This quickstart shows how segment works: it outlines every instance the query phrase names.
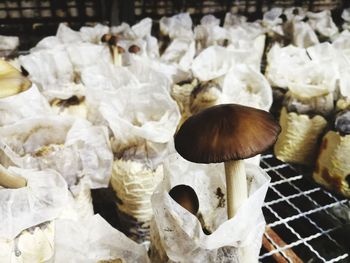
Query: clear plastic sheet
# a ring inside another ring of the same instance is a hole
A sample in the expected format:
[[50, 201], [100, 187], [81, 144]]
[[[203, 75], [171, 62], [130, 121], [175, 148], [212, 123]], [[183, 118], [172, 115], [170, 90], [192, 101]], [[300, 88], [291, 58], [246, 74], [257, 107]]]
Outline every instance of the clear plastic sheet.
[[[165, 180], [157, 188], [152, 197], [152, 202], [154, 213], [154, 218], [161, 241], [161, 245], [165, 250], [171, 262], [236, 262], [242, 250], [249, 250], [252, 261], [246, 262], [253, 262], [257, 260], [261, 245], [261, 241], [265, 226], [265, 221], [261, 209], [270, 179], [262, 169], [252, 165], [246, 165], [248, 190], [249, 198], [239, 209], [236, 215], [227, 221], [225, 201], [225, 177], [223, 164], [212, 164], [208, 165], [189, 163], [176, 154], [169, 156], [164, 165]], [[203, 224], [213, 234], [207, 235], [203, 233], [201, 224], [198, 218], [179, 205], [169, 196], [168, 191], [177, 184], [185, 184], [190, 186], [196, 191], [199, 201], [199, 213], [203, 219]]]
[[119, 259], [123, 262], [148, 263], [149, 261], [146, 249], [141, 245], [139, 245], [128, 238], [122, 233], [111, 226], [98, 214], [80, 221], [64, 220], [56, 220], [55, 225], [55, 253], [54, 262], [87, 262], [95, 263], [104, 260], [115, 260]]
[[0, 130], [1, 137], [0, 142], [0, 149], [4, 152], [1, 154], [6, 156], [15, 164], [21, 167], [27, 168], [44, 169], [54, 169], [61, 173], [66, 180], [69, 186], [76, 184], [83, 177], [89, 178], [89, 184], [91, 188], [107, 187], [111, 173], [113, 157], [110, 147], [106, 127], [100, 126], [94, 126], [90, 123], [81, 119], [77, 120], [67, 117], [47, 117], [45, 118], [36, 118], [23, 120], [15, 124], [2, 127]]

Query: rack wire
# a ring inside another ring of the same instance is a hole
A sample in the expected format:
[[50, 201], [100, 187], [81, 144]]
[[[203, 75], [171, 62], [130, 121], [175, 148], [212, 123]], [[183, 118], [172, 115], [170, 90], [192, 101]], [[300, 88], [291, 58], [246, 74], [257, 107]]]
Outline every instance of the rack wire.
[[31, 48], [37, 41], [46, 36], [55, 34], [59, 23], [64, 22], [74, 29], [78, 29], [82, 26], [90, 23], [99, 22], [105, 22], [106, 18], [106, 3], [102, 0], [66, 0], [68, 1], [58, 0], [8, 0], [4, 1], [0, 1], [0, 34], [5, 35], [16, 35], [21, 37], [21, 50], [25, 50]]
[[345, 236], [350, 236], [350, 201], [324, 189], [312, 181], [309, 171], [300, 172], [300, 168], [277, 160], [272, 154], [262, 156], [261, 165], [271, 178], [271, 183], [265, 201], [263, 208], [263, 212], [267, 223], [267, 227], [264, 236], [264, 245], [260, 253], [259, 261], [263, 263], [270, 262], [350, 262], [350, 245]]

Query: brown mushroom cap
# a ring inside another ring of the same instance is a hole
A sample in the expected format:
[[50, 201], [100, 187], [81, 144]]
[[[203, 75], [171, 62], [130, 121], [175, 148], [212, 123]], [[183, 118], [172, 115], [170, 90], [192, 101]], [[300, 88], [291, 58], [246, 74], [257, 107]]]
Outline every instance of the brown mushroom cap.
[[281, 129], [279, 125], [274, 119], [272, 115], [268, 112], [254, 108], [236, 104], [221, 104], [204, 110], [186, 120], [175, 136], [175, 147], [177, 151], [181, 156], [189, 161], [199, 163], [211, 163], [224, 162], [232, 160], [238, 160], [252, 157], [267, 150], [270, 146], [274, 144]]
[[130, 53], [135, 53], [136, 54], [140, 52], [141, 51], [140, 47], [134, 44], [130, 46], [128, 50]]
[[199, 201], [194, 189], [187, 185], [178, 185], [174, 187], [169, 191], [169, 194], [172, 198], [173, 199], [184, 208], [193, 214], [196, 215], [198, 211], [199, 207]]

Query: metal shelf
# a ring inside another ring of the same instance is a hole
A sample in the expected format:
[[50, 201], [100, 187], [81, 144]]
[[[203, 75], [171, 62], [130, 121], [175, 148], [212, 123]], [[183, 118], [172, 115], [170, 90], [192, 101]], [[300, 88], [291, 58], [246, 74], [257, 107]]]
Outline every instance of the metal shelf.
[[259, 261], [264, 262], [350, 262], [350, 245], [345, 236], [350, 236], [350, 201], [326, 190], [312, 181], [311, 172], [300, 172], [299, 168], [290, 164], [283, 163], [275, 158], [272, 154], [262, 156], [261, 165], [271, 178], [271, 184], [268, 191], [263, 208], [263, 212], [267, 223], [267, 229], [264, 235], [264, 245], [261, 251]]

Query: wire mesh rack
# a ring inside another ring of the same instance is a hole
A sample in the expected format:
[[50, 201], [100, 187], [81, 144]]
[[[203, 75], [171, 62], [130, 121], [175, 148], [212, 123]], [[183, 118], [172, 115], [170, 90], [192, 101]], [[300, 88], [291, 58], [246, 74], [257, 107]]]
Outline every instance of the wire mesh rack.
[[350, 244], [347, 239], [350, 235], [350, 201], [326, 190], [312, 181], [310, 171], [300, 172], [300, 168], [277, 160], [272, 154], [267, 154], [262, 157], [261, 165], [271, 178], [271, 183], [265, 201], [263, 208], [263, 212], [267, 222], [267, 226], [263, 241], [263, 246], [259, 257], [260, 262], [350, 262]]
[[106, 22], [106, 6], [104, 1], [100, 0], [70, 0], [66, 1], [56, 0], [8, 0], [6, 1], [0, 1], [0, 34], [5, 35], [16, 35], [21, 37], [21, 49], [25, 50], [31, 47], [37, 41], [46, 36], [55, 34], [59, 23], [64, 22], [68, 24], [71, 28], [76, 29], [89, 23], [100, 22]]

